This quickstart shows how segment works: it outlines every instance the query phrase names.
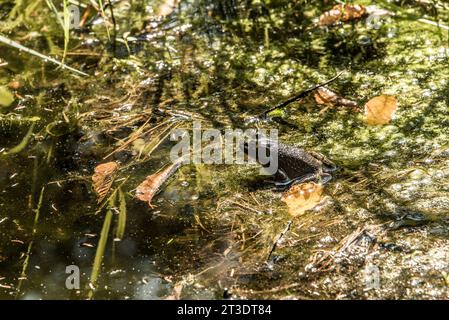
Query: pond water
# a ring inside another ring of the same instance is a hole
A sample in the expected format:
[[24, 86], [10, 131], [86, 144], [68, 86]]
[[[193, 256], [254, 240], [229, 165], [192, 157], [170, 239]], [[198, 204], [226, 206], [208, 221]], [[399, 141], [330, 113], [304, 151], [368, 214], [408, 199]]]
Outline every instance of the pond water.
[[[1, 43], [0, 47], [0, 85], [14, 94], [14, 103], [0, 107], [0, 299], [203, 299], [241, 298], [312, 299], [427, 299], [448, 298], [449, 272], [449, 99], [448, 38], [449, 9], [442, 1], [428, 6], [410, 1], [359, 1], [364, 5], [376, 5], [377, 14], [323, 28], [317, 22], [321, 14], [335, 5], [332, 1], [232, 1], [180, 0], [174, 10], [161, 19], [155, 16], [165, 3], [158, 1], [114, 1], [115, 33], [109, 9], [105, 11], [111, 40], [101, 15], [91, 15], [82, 30], [72, 30], [65, 63], [88, 74], [83, 77]], [[199, 120], [204, 128], [255, 128], [278, 129], [280, 141], [324, 154], [340, 167], [326, 187], [321, 205], [293, 219], [279, 193], [258, 176], [258, 165], [220, 165], [194, 164], [182, 166], [152, 201], [153, 207], [135, 198], [135, 189], [146, 177], [168, 164], [172, 145], [166, 135], [174, 128], [192, 129], [192, 120]], [[27, 47], [59, 59], [63, 56], [64, 32], [45, 3], [0, 1], [0, 33]], [[360, 108], [318, 106], [311, 95], [272, 113], [266, 120], [255, 121], [262, 112], [304, 90], [343, 72], [327, 87], [358, 104]], [[381, 94], [395, 95], [399, 107], [392, 121], [385, 125], [369, 126], [363, 121], [365, 102]], [[96, 165], [115, 160], [120, 164], [107, 200], [99, 205], [91, 182]], [[80, 271], [80, 289], [68, 290], [66, 267], [76, 265]], [[107, 216], [112, 218], [101, 263], [93, 268]], [[126, 207], [125, 235], [118, 240], [116, 235], [124, 203]], [[92, 281], [92, 273], [98, 273], [98, 280]]]

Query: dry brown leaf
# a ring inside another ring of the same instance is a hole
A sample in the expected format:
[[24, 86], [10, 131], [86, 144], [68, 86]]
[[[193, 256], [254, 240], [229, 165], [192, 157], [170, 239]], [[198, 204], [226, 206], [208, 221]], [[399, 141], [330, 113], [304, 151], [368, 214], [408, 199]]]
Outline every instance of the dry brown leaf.
[[359, 19], [365, 15], [366, 11], [365, 7], [361, 5], [347, 4], [343, 5], [339, 4], [334, 6], [331, 10], [325, 12], [320, 16], [319, 21], [319, 25], [324, 26], [328, 26], [336, 23], [340, 21], [345, 22], [347, 21]]
[[397, 108], [397, 101], [395, 97], [391, 95], [380, 95], [369, 100], [365, 105], [365, 120], [368, 125], [375, 125], [386, 124], [390, 122], [394, 113]]
[[323, 189], [323, 185], [314, 183], [315, 182], [306, 183], [294, 185], [283, 195], [281, 200], [287, 204], [288, 208], [289, 214], [294, 217], [303, 214], [305, 211], [313, 209], [317, 204], [319, 204], [322, 198]]
[[13, 81], [9, 82], [8, 87], [13, 90], [18, 90], [22, 86], [20, 82], [16, 80], [11, 80]]
[[315, 101], [319, 104], [329, 106], [342, 106], [354, 108], [358, 107], [357, 103], [351, 100], [346, 99], [336, 94], [336, 93], [329, 89], [324, 87], [320, 87], [318, 88], [317, 88], [314, 95]]
[[172, 293], [165, 298], [165, 300], [180, 300], [183, 287], [183, 283], [182, 282], [177, 282], [173, 288]]
[[114, 180], [115, 174], [118, 168], [118, 163], [114, 161], [98, 165], [95, 169], [95, 173], [92, 177], [93, 185], [94, 189], [97, 194], [97, 203], [100, 203], [105, 198], [111, 187]]
[[147, 202], [150, 207], [152, 207], [151, 202], [156, 193], [157, 193], [164, 182], [179, 168], [183, 161], [178, 160], [163, 170], [157, 173], [155, 173], [147, 177], [136, 189], [136, 196], [139, 200]]

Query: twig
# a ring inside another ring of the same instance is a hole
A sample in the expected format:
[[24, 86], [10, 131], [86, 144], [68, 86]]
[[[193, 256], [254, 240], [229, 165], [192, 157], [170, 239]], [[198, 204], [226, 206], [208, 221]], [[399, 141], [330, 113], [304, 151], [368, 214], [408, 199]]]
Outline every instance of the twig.
[[421, 18], [417, 20], [423, 23], [439, 27], [440, 28], [445, 30], [449, 30], [449, 27], [445, 25], [438, 22], [433, 21], [428, 19]]
[[293, 102], [305, 97], [306, 95], [320, 87], [324, 86], [332, 82], [340, 76], [343, 72], [343, 70], [336, 75], [332, 78], [324, 82], [305, 90], [293, 97], [263, 112], [259, 117], [264, 117], [269, 113], [277, 109], [285, 107]]
[[[278, 292], [287, 290], [295, 288], [301, 286], [301, 283], [297, 282], [295, 282], [290, 284], [268, 289], [262, 290], [252, 290], [236, 289], [232, 290], [233, 293], [242, 294], [259, 294], [274, 293], [278, 293]], [[297, 295], [295, 296], [301, 299], [311, 299], [306, 297]]]
[[23, 51], [40, 58], [44, 61], [48, 61], [53, 63], [61, 67], [61, 68], [69, 70], [80, 75], [87, 76], [88, 76], [88, 74], [73, 68], [59, 61], [48, 56], [46, 56], [32, 49], [26, 47], [1, 35], [0, 36], [0, 42], [15, 48]]
[[112, 22], [113, 26], [113, 42], [112, 40], [113, 46], [113, 51], [115, 55], [116, 47], [117, 29], [117, 25], [114, 13], [113, 8], [112, 2], [109, 0], [107, 0], [107, 5], [109, 6], [111, 17]]
[[251, 211], [255, 213], [261, 215], [259, 214], [263, 214], [264, 213], [258, 210], [245, 205], [241, 203], [235, 201], [229, 200], [229, 203], [236, 205], [244, 209], [250, 210]]
[[20, 275], [19, 280], [17, 287], [16, 298], [20, 293], [20, 291], [22, 286], [23, 280], [27, 280], [26, 274], [30, 259], [32, 249], [36, 234], [37, 234], [37, 230], [39, 219], [40, 214], [43, 202], [45, 187], [42, 187], [39, 198], [37, 206], [33, 211], [34, 211], [35, 215], [34, 219], [32, 232], [31, 237], [32, 237], [28, 245], [28, 247], [25, 255], [25, 259], [22, 266], [22, 270]]
[[271, 257], [271, 256], [274, 252], [278, 244], [289, 230], [293, 222], [293, 220], [290, 220], [285, 228], [278, 237], [278, 238], [274, 243], [271, 249], [267, 258], [267, 262]]

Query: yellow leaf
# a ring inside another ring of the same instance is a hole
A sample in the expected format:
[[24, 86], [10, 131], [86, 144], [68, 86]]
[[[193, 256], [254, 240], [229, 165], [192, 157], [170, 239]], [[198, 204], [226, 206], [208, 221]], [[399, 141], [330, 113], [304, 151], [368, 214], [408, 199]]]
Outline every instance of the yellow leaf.
[[282, 196], [281, 200], [285, 202], [287, 205], [290, 215], [294, 217], [303, 214], [305, 211], [313, 209], [317, 204], [319, 204], [322, 198], [323, 189], [323, 185], [314, 183], [315, 182], [306, 183], [294, 185]]
[[357, 108], [358, 106], [356, 102], [346, 99], [336, 94], [336, 93], [329, 89], [324, 87], [320, 87], [315, 90], [314, 98], [317, 103], [317, 104], [329, 106], [333, 107], [336, 106], [342, 106], [354, 108]]
[[397, 108], [397, 101], [395, 97], [391, 95], [380, 95], [369, 100], [365, 105], [365, 120], [368, 125], [375, 125], [386, 124], [390, 122], [394, 113]]

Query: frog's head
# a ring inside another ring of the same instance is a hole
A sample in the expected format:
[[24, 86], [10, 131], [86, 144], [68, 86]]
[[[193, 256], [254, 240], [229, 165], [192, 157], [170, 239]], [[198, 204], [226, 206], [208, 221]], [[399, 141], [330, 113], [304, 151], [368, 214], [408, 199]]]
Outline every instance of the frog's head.
[[339, 168], [336, 165], [325, 156], [322, 154], [318, 152], [313, 151], [309, 151], [309, 154], [313, 156], [316, 159], [320, 161], [321, 171], [325, 173], [330, 173], [335, 171]]
[[322, 162], [322, 171], [326, 173], [330, 173], [336, 171], [338, 168], [338, 166], [329, 160], [330, 159], [325, 158], [321, 160]]
[[264, 169], [260, 171], [260, 175], [272, 175], [276, 173], [278, 169], [278, 145], [277, 141], [270, 140], [261, 135], [257, 135], [256, 134], [257, 138], [249, 139], [245, 140], [241, 147], [246, 155], [250, 158], [258, 162]]
[[278, 144], [274, 141], [270, 140], [263, 135], [258, 133], [253, 137], [245, 140], [240, 146], [245, 154], [256, 159], [257, 161], [257, 155], [262, 152], [269, 157], [272, 153], [273, 148], [277, 148]]

